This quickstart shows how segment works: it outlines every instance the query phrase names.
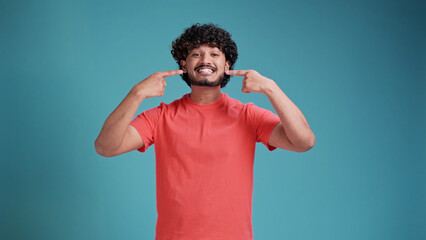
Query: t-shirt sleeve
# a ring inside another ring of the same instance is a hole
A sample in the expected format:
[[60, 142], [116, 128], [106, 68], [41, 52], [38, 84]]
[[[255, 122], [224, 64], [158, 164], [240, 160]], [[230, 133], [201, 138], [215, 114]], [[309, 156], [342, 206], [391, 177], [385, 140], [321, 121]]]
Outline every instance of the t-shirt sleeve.
[[134, 118], [130, 123], [133, 127], [135, 127], [144, 143], [144, 146], [138, 149], [136, 149], [140, 152], [145, 152], [148, 147], [154, 143], [155, 137], [154, 139], [155, 133], [155, 131], [159, 121], [161, 115], [163, 104], [160, 104], [160, 106], [147, 110], [141, 113]]
[[258, 107], [252, 103], [248, 103], [247, 107], [252, 126], [253, 126], [256, 132], [256, 142], [261, 142], [271, 151], [275, 150], [277, 147], [272, 146], [268, 144], [269, 138], [273, 130], [280, 122], [280, 118], [275, 114], [269, 110]]

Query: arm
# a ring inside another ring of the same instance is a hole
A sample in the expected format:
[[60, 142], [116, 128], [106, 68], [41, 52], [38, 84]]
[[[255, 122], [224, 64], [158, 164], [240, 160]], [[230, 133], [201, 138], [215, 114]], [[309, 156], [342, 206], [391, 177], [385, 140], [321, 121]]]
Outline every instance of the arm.
[[129, 125], [139, 106], [143, 99], [136, 91], [134, 87], [119, 105], [109, 116], [106, 120], [95, 142], [95, 149], [97, 153], [105, 157], [110, 157], [139, 148], [143, 146], [143, 142], [134, 126]]
[[291, 151], [302, 152], [307, 151], [313, 147], [315, 143], [315, 136], [311, 130], [305, 117], [299, 109], [286, 95], [274, 81], [270, 80], [270, 84], [265, 87], [265, 93], [269, 99], [275, 110], [280, 117], [281, 123], [277, 125], [271, 134], [269, 141], [270, 144], [274, 146], [286, 149], [290, 148]]
[[297, 152], [303, 152], [312, 148], [315, 143], [315, 136], [311, 130], [303, 114], [298, 108], [285, 94], [274, 81], [263, 76], [253, 70], [232, 70], [227, 72], [228, 75], [233, 75], [244, 76], [242, 91], [246, 93], [253, 92], [263, 93], [267, 96], [278, 115], [281, 121], [272, 132], [268, 143], [273, 146]]
[[153, 74], [147, 78], [135, 85], [119, 105], [109, 116], [106, 120], [101, 130], [99, 135], [95, 141], [95, 149], [98, 154], [107, 157], [111, 157], [143, 147], [143, 142], [138, 132], [133, 126], [129, 125], [139, 106], [144, 99], [157, 96], [163, 96], [166, 85], [164, 78], [167, 77], [178, 74], [182, 74], [182, 70], [170, 70], [172, 71], [158, 72]]

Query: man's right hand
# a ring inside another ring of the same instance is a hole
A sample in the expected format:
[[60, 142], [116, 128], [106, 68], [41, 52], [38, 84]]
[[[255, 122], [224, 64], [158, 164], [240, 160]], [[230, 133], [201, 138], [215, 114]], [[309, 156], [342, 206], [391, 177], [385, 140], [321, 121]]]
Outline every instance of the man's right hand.
[[154, 73], [134, 86], [132, 90], [133, 91], [135, 92], [137, 96], [139, 96], [143, 99], [160, 96], [163, 96], [164, 94], [165, 87], [167, 86], [166, 81], [163, 79], [174, 75], [182, 74], [184, 72], [181, 70], [168, 70], [170, 71], [158, 72]]

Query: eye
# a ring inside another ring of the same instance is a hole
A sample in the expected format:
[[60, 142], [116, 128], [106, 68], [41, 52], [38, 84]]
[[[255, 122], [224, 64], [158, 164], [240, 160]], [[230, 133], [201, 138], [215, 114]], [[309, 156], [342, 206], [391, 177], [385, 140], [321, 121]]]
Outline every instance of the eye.
[[193, 53], [192, 56], [200, 56], [200, 54], [198, 53]]
[[214, 53], [213, 52], [212, 56], [216, 57], [220, 55], [216, 53]]

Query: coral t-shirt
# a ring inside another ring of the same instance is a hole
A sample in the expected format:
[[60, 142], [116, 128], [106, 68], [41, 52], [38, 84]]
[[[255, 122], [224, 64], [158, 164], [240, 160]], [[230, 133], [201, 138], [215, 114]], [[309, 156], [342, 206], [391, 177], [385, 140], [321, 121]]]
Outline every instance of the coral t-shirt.
[[145, 145], [137, 151], [143, 152], [154, 143], [156, 160], [156, 175], [157, 219], [155, 240], [253, 240], [252, 217], [253, 168], [256, 142], [261, 142], [271, 151], [277, 149], [267, 143], [272, 131], [280, 121], [279, 117], [270, 111], [256, 106], [252, 103], [244, 104], [222, 92], [221, 98], [212, 104], [199, 104], [191, 100], [187, 94], [169, 104], [162, 103], [157, 107], [144, 111], [129, 123], [136, 128]]

